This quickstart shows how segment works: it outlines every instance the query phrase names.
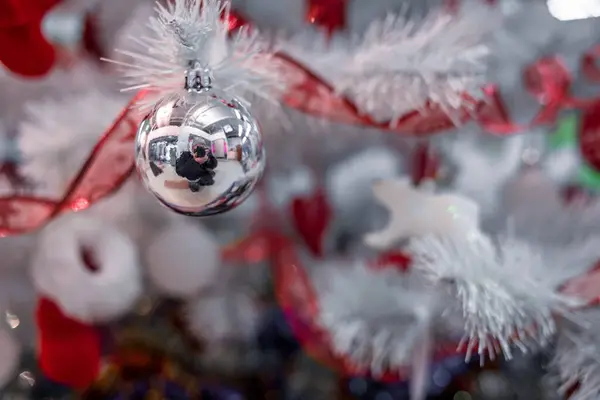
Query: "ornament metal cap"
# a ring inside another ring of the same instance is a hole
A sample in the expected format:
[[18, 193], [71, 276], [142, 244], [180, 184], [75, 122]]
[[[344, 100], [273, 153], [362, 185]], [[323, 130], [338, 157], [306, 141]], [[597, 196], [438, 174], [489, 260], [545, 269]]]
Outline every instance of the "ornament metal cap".
[[185, 83], [185, 89], [189, 92], [198, 93], [205, 92], [212, 89], [212, 81], [213, 83], [212, 73], [210, 69], [202, 66], [199, 61], [192, 61], [189, 63], [190, 67], [186, 70]]

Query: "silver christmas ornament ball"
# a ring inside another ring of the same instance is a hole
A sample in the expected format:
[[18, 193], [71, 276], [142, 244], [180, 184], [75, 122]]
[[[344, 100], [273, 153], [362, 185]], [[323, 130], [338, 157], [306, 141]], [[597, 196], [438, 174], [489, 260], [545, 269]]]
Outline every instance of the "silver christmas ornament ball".
[[228, 211], [240, 204], [252, 193], [264, 170], [266, 160], [260, 128], [256, 120], [238, 100], [217, 94], [212, 90], [189, 94], [184, 99], [163, 100], [146, 116], [139, 126], [136, 139], [136, 167], [146, 186], [164, 205], [181, 214], [192, 216], [210, 216]]

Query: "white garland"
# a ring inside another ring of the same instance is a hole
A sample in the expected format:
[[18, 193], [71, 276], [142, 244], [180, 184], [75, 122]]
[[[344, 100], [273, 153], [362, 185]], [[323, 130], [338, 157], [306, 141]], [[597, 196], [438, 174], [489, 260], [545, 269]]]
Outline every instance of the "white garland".
[[415, 22], [402, 13], [372, 23], [364, 33], [351, 38], [337, 36], [328, 42], [322, 34], [306, 32], [291, 39], [282, 40], [281, 48], [300, 60], [332, 84], [338, 93], [350, 96], [356, 103], [361, 111], [379, 120], [391, 120], [394, 124], [398, 118], [413, 109], [423, 109], [428, 102], [438, 105], [449, 114], [465, 105], [464, 93], [477, 97], [481, 96], [480, 88], [485, 82], [489, 52], [486, 40], [488, 35], [499, 26], [499, 14], [482, 5], [470, 4], [456, 16], [443, 11], [432, 12], [423, 21]]
[[184, 86], [185, 74], [190, 62], [197, 61], [212, 74], [216, 86], [221, 90], [240, 97], [250, 94], [271, 100], [284, 86], [284, 76], [281, 71], [280, 64], [273, 59], [270, 45], [261, 38], [256, 30], [241, 29], [230, 37], [228, 27], [229, 3], [222, 0], [176, 0], [165, 6], [158, 4], [155, 9], [156, 15], [149, 19], [145, 33], [140, 36], [129, 36], [132, 50], [117, 50], [117, 52], [129, 58], [129, 60], [106, 60], [122, 67], [127, 86], [124, 91], [132, 91], [149, 88], [153, 93], [152, 100], [148, 100], [143, 103], [148, 105], [158, 98], [173, 96], [183, 99], [186, 92]]
[[412, 239], [408, 248], [414, 259], [414, 267], [424, 272], [434, 284], [451, 287], [456, 296], [465, 319], [465, 342], [468, 350], [467, 359], [476, 347], [480, 355], [489, 355], [492, 359], [499, 351], [507, 358], [511, 358], [513, 344], [525, 352], [530, 345], [544, 345], [557, 332], [556, 315], [569, 315], [571, 308], [581, 305], [584, 301], [559, 293], [559, 288], [571, 278], [585, 272], [598, 257], [598, 240], [592, 240], [580, 245], [557, 249], [537, 248], [511, 238], [500, 238], [495, 242], [479, 233], [471, 237], [427, 237]]
[[430, 334], [430, 324], [443, 303], [442, 298], [434, 291], [423, 286], [423, 281], [413, 274], [404, 274], [393, 269], [375, 270], [360, 262], [351, 265], [331, 263], [320, 265], [312, 279], [316, 286], [321, 311], [318, 317], [318, 322], [330, 335], [332, 348], [335, 353], [348, 358], [359, 367], [364, 368], [377, 377], [389, 370], [410, 367], [414, 348], [423, 337]]

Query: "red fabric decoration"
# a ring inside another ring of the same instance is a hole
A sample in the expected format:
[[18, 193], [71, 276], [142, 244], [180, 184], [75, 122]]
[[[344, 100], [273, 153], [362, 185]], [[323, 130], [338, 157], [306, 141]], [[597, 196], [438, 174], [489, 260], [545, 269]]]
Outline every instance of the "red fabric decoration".
[[57, 305], [52, 301], [46, 298], [40, 298], [37, 305], [36, 320], [38, 331], [38, 358], [40, 367], [45, 376], [55, 382], [77, 389], [86, 389], [96, 378], [100, 370], [101, 362], [101, 338], [96, 328], [83, 324], [64, 315]]
[[[360, 125], [400, 134], [418, 136], [427, 135], [455, 127], [457, 121], [462, 123], [472, 120], [477, 121], [485, 131], [498, 134], [511, 134], [529, 129], [533, 126], [553, 121], [559, 111], [566, 108], [587, 109], [594, 106], [595, 99], [577, 99], [570, 96], [571, 78], [558, 59], [552, 57], [541, 60], [527, 70], [525, 82], [530, 93], [543, 104], [539, 114], [530, 124], [518, 125], [511, 121], [498, 90], [492, 85], [482, 88], [485, 95], [484, 100], [477, 100], [465, 95], [465, 107], [457, 112], [452, 120], [436, 105], [428, 105], [425, 111], [411, 111], [393, 123], [388, 122], [378, 123], [361, 113], [351, 99], [336, 95], [333, 88], [297, 61], [283, 53], [277, 53], [277, 57], [291, 74], [304, 77], [301, 81], [289, 90], [282, 99], [287, 106], [314, 116], [342, 123]], [[76, 211], [87, 207], [95, 201], [117, 190], [133, 170], [133, 157], [114, 152], [110, 147], [133, 142], [138, 121], [128, 107], [96, 147], [63, 199], [59, 200], [16, 195], [0, 198], [0, 237], [29, 232], [39, 228], [53, 218], [70, 209]], [[29, 24], [36, 17], [39, 23], [41, 12], [28, 12], [29, 0], [0, 0], [0, 61], [4, 52], [10, 45], [4, 45], [2, 38], [18, 24]], [[247, 25], [243, 18], [233, 12], [229, 17], [231, 30]], [[59, 0], [39, 0], [39, 9], [45, 11]], [[114, 171], [114, 165], [127, 165], [129, 169]], [[34, 61], [34, 67], [43, 67], [45, 63]], [[140, 92], [135, 100], [143, 97], [146, 93]], [[588, 56], [588, 60], [595, 57], [593, 50]], [[20, 51], [27, 46], [18, 46]], [[591, 154], [592, 150], [588, 148], [586, 153]], [[35, 31], [28, 25], [29, 32]]]
[[306, 20], [311, 24], [316, 25], [325, 29], [329, 35], [333, 34], [336, 30], [344, 29], [346, 25], [346, 17], [348, 0], [307, 0], [307, 9]]
[[323, 190], [319, 189], [311, 197], [300, 197], [296, 198], [292, 201], [291, 208], [293, 223], [297, 231], [309, 249], [316, 257], [323, 257], [323, 247], [324, 237], [332, 216], [332, 211], [327, 200], [326, 195]]
[[44, 37], [41, 31], [41, 22], [46, 12], [61, 1], [59, 0], [0, 0], [0, 62], [14, 73], [29, 77], [40, 77], [47, 74], [55, 64], [56, 56], [54, 48]]

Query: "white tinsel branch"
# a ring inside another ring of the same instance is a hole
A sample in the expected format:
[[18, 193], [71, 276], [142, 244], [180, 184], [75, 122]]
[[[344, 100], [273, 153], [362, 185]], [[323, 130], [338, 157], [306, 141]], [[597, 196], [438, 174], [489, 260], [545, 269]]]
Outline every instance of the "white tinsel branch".
[[554, 357], [551, 363], [553, 370], [557, 372], [561, 382], [560, 391], [564, 394], [576, 387], [575, 392], [570, 395], [570, 400], [590, 400], [600, 398], [600, 312], [596, 310], [588, 310], [578, 313], [582, 321], [581, 326], [570, 326], [563, 329], [556, 345]]
[[441, 303], [440, 297], [433, 291], [425, 289], [418, 277], [411, 274], [405, 274], [394, 269], [374, 270], [360, 262], [352, 265], [340, 264], [332, 264], [320, 265], [313, 279], [318, 293], [321, 310], [317, 321], [330, 335], [332, 348], [334, 352], [351, 360], [355, 365], [368, 371], [375, 376], [379, 376], [389, 370], [410, 366], [413, 350], [418, 341], [430, 333], [431, 323]]
[[[409, 250], [413, 257], [414, 267], [424, 272], [434, 284], [451, 287], [456, 295], [465, 319], [465, 336], [463, 340], [467, 347], [467, 359], [476, 347], [479, 354], [493, 358], [499, 351], [507, 358], [511, 358], [512, 344], [524, 351], [531, 345], [546, 344], [556, 331], [555, 315], [568, 315], [569, 309], [583, 303], [578, 299], [559, 293], [559, 287], [571, 277], [586, 270], [591, 265], [574, 265], [568, 262], [568, 257], [560, 257], [556, 254], [510, 238], [499, 239], [494, 243], [480, 232], [471, 237], [427, 237], [410, 240]], [[581, 256], [580, 251], [599, 251], [584, 245], [584, 247], [561, 248], [559, 252], [572, 254], [574, 260]]]
[[256, 30], [241, 29], [230, 37], [228, 28], [229, 2], [222, 0], [177, 0], [168, 3], [166, 7], [157, 3], [155, 16], [149, 19], [145, 33], [139, 36], [130, 36], [132, 50], [116, 50], [130, 59], [128, 61], [116, 60], [106, 60], [122, 67], [127, 86], [124, 90], [150, 89], [157, 98], [174, 96], [183, 98], [186, 92], [184, 86], [186, 70], [190, 68], [190, 62], [197, 62], [213, 76], [215, 88], [243, 97], [246, 93], [269, 99], [282, 89], [285, 81], [278, 61], [273, 58], [269, 44], [261, 38]]
[[357, 104], [361, 111], [379, 120], [389, 120], [393, 123], [408, 111], [422, 109], [429, 103], [436, 104], [449, 114], [465, 105], [465, 94], [481, 97], [481, 86], [486, 82], [487, 60], [490, 52], [486, 41], [488, 34], [499, 26], [499, 13], [481, 5], [470, 4], [457, 14], [451, 14], [446, 11], [434, 11], [421, 21], [411, 20], [404, 12], [373, 23], [362, 36], [349, 39], [338, 37], [326, 43], [315, 43], [315, 37], [311, 35], [300, 36], [284, 44], [284, 49], [300, 59], [333, 84], [337, 92], [350, 96]]

